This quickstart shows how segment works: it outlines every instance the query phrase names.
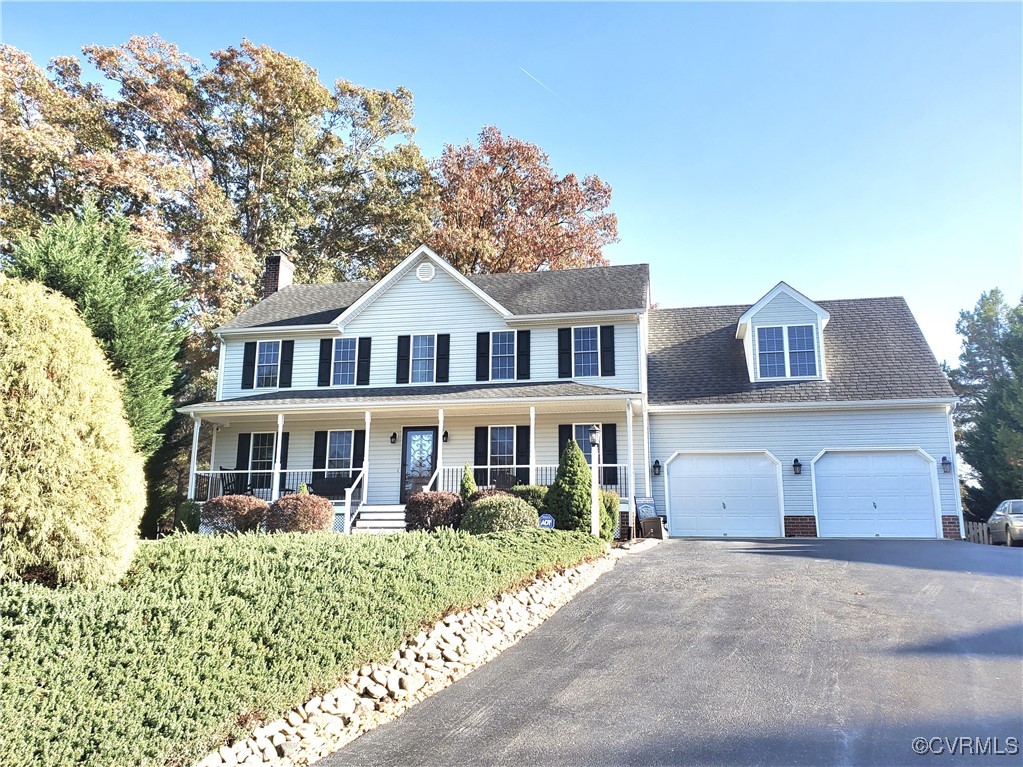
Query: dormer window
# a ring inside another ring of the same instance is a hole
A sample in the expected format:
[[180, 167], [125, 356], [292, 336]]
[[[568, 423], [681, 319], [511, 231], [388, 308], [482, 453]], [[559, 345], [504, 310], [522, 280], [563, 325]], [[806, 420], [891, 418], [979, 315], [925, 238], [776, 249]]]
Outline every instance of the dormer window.
[[757, 346], [759, 379], [794, 378], [811, 378], [817, 376], [817, 368], [815, 342], [816, 333], [813, 325], [761, 327], [757, 328]]

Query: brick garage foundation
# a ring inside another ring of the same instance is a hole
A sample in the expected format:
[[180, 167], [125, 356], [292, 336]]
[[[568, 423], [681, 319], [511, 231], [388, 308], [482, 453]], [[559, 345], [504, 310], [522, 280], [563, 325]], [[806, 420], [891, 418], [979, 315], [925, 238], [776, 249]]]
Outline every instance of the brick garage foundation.
[[961, 540], [958, 517], [954, 515], [942, 515], [942, 533], [944, 539]]
[[813, 516], [784, 516], [784, 533], [785, 537], [817, 537], [816, 521]]

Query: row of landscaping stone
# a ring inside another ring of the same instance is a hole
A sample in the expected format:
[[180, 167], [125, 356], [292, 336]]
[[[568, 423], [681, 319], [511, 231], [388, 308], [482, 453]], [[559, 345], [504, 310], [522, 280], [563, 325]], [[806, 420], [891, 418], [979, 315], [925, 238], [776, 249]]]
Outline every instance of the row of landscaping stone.
[[334, 751], [369, 730], [400, 715], [412, 705], [451, 684], [520, 639], [612, 567], [617, 558], [610, 556], [538, 579], [516, 593], [505, 594], [483, 606], [449, 615], [428, 631], [423, 631], [396, 650], [389, 663], [368, 665], [352, 673], [345, 684], [292, 710], [284, 717], [254, 730], [249, 738], [224, 746], [204, 759], [196, 767], [220, 767], [226, 765], [289, 767], [309, 764]]

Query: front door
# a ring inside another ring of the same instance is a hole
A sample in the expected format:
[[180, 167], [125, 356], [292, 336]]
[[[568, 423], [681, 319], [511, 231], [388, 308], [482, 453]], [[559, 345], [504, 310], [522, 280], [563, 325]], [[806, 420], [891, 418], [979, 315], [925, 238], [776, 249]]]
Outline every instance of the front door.
[[437, 441], [437, 427], [404, 427], [403, 435], [402, 482], [400, 492], [400, 502], [405, 503], [410, 495], [420, 491], [429, 483], [436, 469]]

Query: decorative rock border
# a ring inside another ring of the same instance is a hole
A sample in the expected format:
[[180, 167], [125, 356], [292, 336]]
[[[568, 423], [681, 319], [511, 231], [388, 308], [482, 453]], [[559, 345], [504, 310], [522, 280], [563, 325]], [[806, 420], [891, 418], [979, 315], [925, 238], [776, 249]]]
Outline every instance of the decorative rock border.
[[507, 593], [481, 607], [447, 615], [432, 628], [403, 643], [387, 664], [370, 664], [352, 673], [344, 685], [307, 701], [279, 719], [254, 730], [249, 737], [215, 751], [198, 763], [195, 767], [294, 767], [311, 764], [370, 730], [397, 717], [419, 701], [449, 686], [521, 639], [604, 574], [626, 553], [617, 549], [611, 555], [542, 577], [515, 593]]

